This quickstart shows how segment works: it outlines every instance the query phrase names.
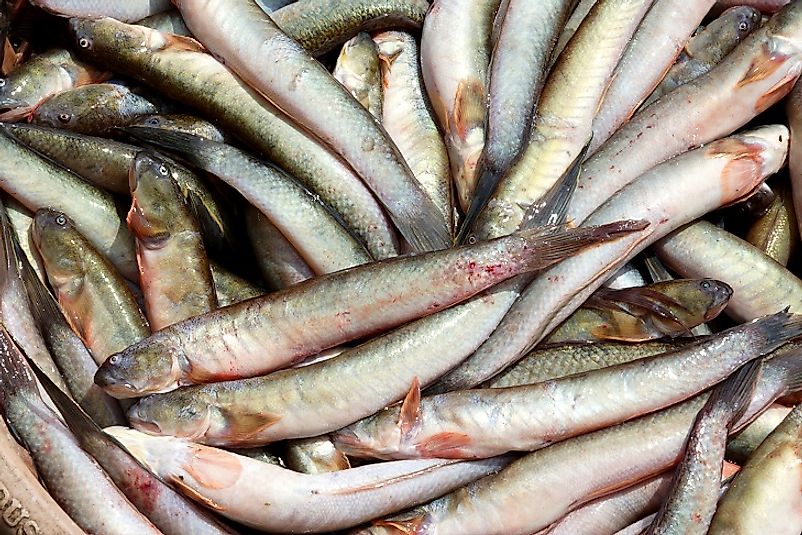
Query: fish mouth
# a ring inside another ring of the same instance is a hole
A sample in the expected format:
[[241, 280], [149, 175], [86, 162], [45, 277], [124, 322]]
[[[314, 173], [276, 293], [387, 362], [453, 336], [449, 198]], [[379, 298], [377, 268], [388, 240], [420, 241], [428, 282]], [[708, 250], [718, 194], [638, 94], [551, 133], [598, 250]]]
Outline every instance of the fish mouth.
[[141, 396], [138, 389], [131, 383], [115, 376], [114, 371], [103, 364], [97, 371], [94, 378], [96, 384], [107, 393], [118, 399], [127, 399]]

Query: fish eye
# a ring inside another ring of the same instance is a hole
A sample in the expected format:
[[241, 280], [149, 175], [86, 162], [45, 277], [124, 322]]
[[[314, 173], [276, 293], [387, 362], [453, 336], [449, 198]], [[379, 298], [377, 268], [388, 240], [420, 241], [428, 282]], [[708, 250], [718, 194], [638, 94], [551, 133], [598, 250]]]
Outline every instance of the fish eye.
[[0, 78], [0, 87], [4, 87], [6, 84], [6, 79], [4, 78]]
[[62, 123], [68, 123], [71, 119], [71, 115], [66, 113], [62, 113], [57, 116], [58, 120]]
[[166, 165], [162, 164], [159, 168], [158, 171], [161, 175], [166, 176], [167, 176], [169, 171]]
[[745, 21], [743, 21], [739, 23], [738, 28], [739, 31], [743, 32], [747, 31], [749, 26], [748, 25]]
[[110, 356], [108, 360], [111, 365], [115, 365], [118, 364], [119, 360], [119, 356], [115, 354], [115, 355]]
[[709, 289], [710, 287], [711, 286], [709, 281], [703, 281], [701, 285], [702, 288], [705, 289]]
[[477, 235], [471, 235], [467, 238], [466, 243], [469, 245], [474, 245], [476, 244], [478, 240], [476, 236]]
[[151, 117], [145, 122], [150, 126], [159, 126], [161, 122], [161, 120], [157, 117]]
[[86, 38], [80, 38], [78, 42], [79, 47], [85, 49], [90, 49], [92, 45], [92, 41]]
[[66, 218], [63, 214], [59, 214], [55, 219], [56, 224], [60, 226], [64, 226], [66, 223]]

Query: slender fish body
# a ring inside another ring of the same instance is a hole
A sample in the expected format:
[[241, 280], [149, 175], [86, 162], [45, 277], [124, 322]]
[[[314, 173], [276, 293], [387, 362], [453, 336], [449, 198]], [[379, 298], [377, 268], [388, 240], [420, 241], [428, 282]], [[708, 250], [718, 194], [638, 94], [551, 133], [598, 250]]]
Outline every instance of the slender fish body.
[[[533, 451], [574, 436], [617, 424], [690, 398], [727, 377], [744, 364], [779, 347], [782, 343], [802, 333], [802, 316], [795, 317], [782, 313], [746, 325], [735, 327], [707, 340], [666, 353], [607, 368], [536, 384], [509, 388], [466, 390], [417, 399], [407, 398], [402, 406], [390, 408], [335, 433], [335, 445], [349, 455], [391, 459], [437, 457], [458, 458], [484, 458], [512, 451]], [[686, 369], [694, 369], [693, 378], [678, 379]], [[721, 455], [723, 460], [724, 442], [722, 438]], [[660, 382], [660, 389], [652, 381]]]
[[693, 277], [695, 273], [703, 273], [725, 282], [735, 290], [725, 312], [738, 321], [747, 321], [765, 314], [769, 310], [777, 310], [789, 306], [792, 311], [802, 310], [802, 281], [789, 271], [753, 245], [705, 221], [698, 221], [678, 230], [656, 244], [655, 248], [661, 260], [674, 271], [686, 277]]
[[382, 124], [399, 149], [426, 193], [437, 205], [452, 232], [454, 215], [451, 174], [447, 150], [434, 118], [423, 83], [417, 43], [413, 36], [405, 32], [389, 31], [374, 35], [374, 40], [378, 46], [381, 63], [383, 90]]
[[127, 0], [120, 2], [110, 2], [102, 0], [33, 0], [32, 4], [48, 12], [65, 17], [111, 17], [126, 22], [133, 22], [170, 9], [171, 5], [170, 0]]
[[593, 122], [593, 137], [589, 151], [591, 155], [623, 124], [632, 116], [640, 105], [652, 92], [680, 54], [685, 44], [713, 5], [715, 0], [705, 0], [688, 3], [683, 0], [656, 0], [637, 29], [614, 71], [613, 78]]
[[94, 60], [113, 67], [148, 84], [164, 94], [198, 110], [297, 178], [340, 213], [354, 233], [364, 240], [374, 258], [384, 258], [398, 254], [396, 238], [388, 218], [370, 191], [343, 161], [296, 126], [280, 111], [235, 76], [194, 41], [179, 37], [166, 35], [140, 26], [128, 25], [112, 19], [72, 19], [71, 24], [73, 33], [80, 48]]
[[792, 409], [779, 404], [773, 404], [769, 408], [747, 427], [732, 437], [728, 442], [727, 446], [726, 457], [742, 465], [747, 461], [749, 457], [760, 445], [766, 438], [784, 419]]
[[0, 333], [0, 392], [0, 407], [5, 417], [34, 460], [38, 474], [45, 483], [50, 494], [82, 529], [90, 533], [145, 535], [160, 535], [160, 531], [128, 501], [94, 459], [81, 448], [77, 440], [59, 419], [56, 413], [48, 407], [39, 395], [36, 382], [21, 353], [4, 328]]
[[336, 449], [332, 441], [326, 436], [292, 440], [287, 442], [283, 458], [287, 467], [294, 471], [309, 474], [313, 474], [333, 472], [347, 469], [351, 467], [348, 459], [343, 453]]
[[181, 321], [217, 309], [217, 301], [209, 262], [199, 227], [170, 174], [170, 170], [160, 157], [142, 151], [135, 159], [130, 172], [131, 193], [133, 201], [127, 220], [136, 239], [140, 284], [144, 295], [145, 311], [152, 329], [157, 330]]
[[459, 204], [465, 212], [471, 204], [476, 184], [476, 167], [485, 143], [486, 103], [489, 64], [492, 49], [491, 32], [494, 18], [499, 8], [500, 0], [436, 0], [424, 20], [421, 40], [420, 57], [423, 79], [439, 125], [444, 134]]
[[[650, 221], [650, 227], [638, 234], [584, 252], [540, 274], [527, 288], [493, 334], [474, 355], [438, 384], [439, 392], [474, 386], [493, 376], [522, 357], [578, 307], [624, 264], [647, 246], [679, 227], [721, 206], [742, 198], [783, 165], [787, 151], [787, 129], [783, 126], [769, 126], [723, 139], [659, 165], [613, 197], [587, 220], [596, 223], [620, 218], [622, 214], [635, 214]], [[667, 182], [673, 184], [671, 189], [663, 187]], [[718, 281], [727, 279], [712, 274]], [[771, 313], [784, 308], [778, 305]]]
[[210, 265], [214, 286], [215, 292], [219, 306], [223, 307], [236, 303], [264, 295], [266, 292], [261, 288], [250, 281], [230, 271], [214, 261], [210, 260]]
[[247, 526], [266, 531], [301, 533], [327, 532], [357, 525], [387, 513], [415, 505], [497, 471], [510, 461], [504, 458], [462, 463], [444, 460], [406, 461], [366, 466], [325, 474], [299, 474], [287, 469], [222, 450], [196, 444], [173, 437], [155, 437], [129, 429], [116, 427], [107, 430], [144, 464], [163, 479], [169, 481], [183, 492], [225, 516]]
[[796, 217], [794, 209], [791, 191], [786, 185], [776, 189], [776, 195], [767, 212], [756, 220], [750, 228], [745, 238], [750, 243], [764, 252], [771, 258], [786, 267], [791, 257], [796, 250], [799, 239], [799, 235]]
[[222, 143], [227, 141], [226, 136], [215, 124], [195, 116], [187, 114], [158, 114], [154, 115], [143, 116], [131, 123], [131, 126], [139, 126], [163, 129], [173, 131], [183, 132]]
[[[556, 62], [546, 81], [535, 116], [529, 142], [507, 174], [501, 179], [495, 192], [483, 191], [485, 199], [477, 198], [470, 210], [477, 211], [486, 203], [476, 222], [475, 231], [479, 237], [494, 237], [512, 232], [521, 222], [527, 207], [536, 202], [553, 186], [582, 152], [590, 139], [593, 119], [618, 61], [639, 23], [651, 4], [652, 0], [600, 0], [593, 8]], [[580, 197], [585, 194], [580, 190], [576, 196]]]
[[32, 228], [32, 237], [37, 250], [42, 258], [47, 276], [69, 323], [89, 349], [98, 365], [102, 364], [108, 356], [129, 346], [150, 334], [149, 326], [126, 282], [107, 261], [80, 233], [69, 218], [62, 213], [47, 209], [41, 209], [36, 214]]
[[[398, 150], [378, 123], [323, 66], [310, 56], [298, 43], [288, 36], [251, 0], [235, 0], [222, 4], [208, 0], [182, 0], [178, 6], [192, 33], [211, 51], [224, 59], [225, 64], [299, 123], [335, 150], [359, 175], [380, 201], [403, 236], [415, 250], [422, 251], [446, 248], [450, 243], [450, 234], [435, 205], [425, 194]], [[266, 62], [272, 65], [270, 69], [262, 68]]]
[[791, 90], [802, 69], [802, 4], [794, 2], [778, 13], [766, 24], [750, 36], [714, 70], [672, 92], [638, 113], [600, 148], [585, 164], [577, 186], [580, 193], [573, 198], [568, 211], [568, 217], [579, 224], [615, 193], [657, 164], [685, 151], [732, 132], [781, 99]]
[[745, 464], [720, 502], [709, 531], [710, 535], [771, 533], [779, 535], [794, 535], [802, 531], [802, 458], [800, 454], [800, 443], [802, 439], [802, 406], [797, 406], [762, 443]]
[[160, 331], [153, 337], [118, 354], [98, 372], [97, 382], [116, 396], [130, 397], [153, 392], [164, 392], [183, 385], [255, 376], [284, 367], [330, 347], [388, 329], [447, 308], [519, 273], [541, 269], [594, 244], [636, 232], [643, 224], [624, 221], [598, 228], [565, 231], [555, 235], [543, 235], [536, 229], [506, 238], [465, 247], [387, 260], [317, 278], [272, 294], [187, 320]]

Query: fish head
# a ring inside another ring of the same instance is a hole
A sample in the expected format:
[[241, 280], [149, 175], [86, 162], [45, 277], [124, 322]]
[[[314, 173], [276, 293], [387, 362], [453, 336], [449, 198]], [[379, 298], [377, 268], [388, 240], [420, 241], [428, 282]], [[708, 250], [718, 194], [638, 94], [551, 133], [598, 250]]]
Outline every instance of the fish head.
[[733, 294], [733, 289], [727, 283], [713, 279], [703, 279], [698, 282], [699, 294], [706, 310], [704, 317], [705, 321], [710, 321], [719, 315], [727, 305]]
[[129, 421], [133, 428], [150, 435], [170, 436], [188, 439], [204, 443], [204, 439], [212, 426], [215, 408], [197, 387], [190, 387], [163, 394], [156, 394], [142, 398], [130, 408], [127, 414]]
[[160, 32], [141, 26], [126, 24], [115, 19], [106, 17], [96, 17], [94, 18], [71, 18], [68, 25], [80, 55], [93, 60], [112, 65], [118, 64], [123, 56], [128, 59], [143, 57], [164, 46], [165, 36]]
[[167, 392], [186, 384], [184, 379], [187, 375], [185, 368], [186, 359], [183, 353], [173, 345], [160, 341], [160, 332], [110, 356], [98, 369], [95, 375], [95, 383], [112, 396], [121, 399], [137, 397], [147, 394]]
[[129, 173], [129, 183], [132, 194], [133, 202], [128, 217], [128, 224], [140, 244], [149, 249], [159, 249], [172, 234], [186, 226], [186, 213], [180, 213], [175, 209], [176, 205], [185, 202], [180, 190], [173, 177], [170, 162], [152, 153], [143, 151], [137, 154]]
[[216, 141], [222, 143], [226, 141], [221, 131], [211, 123], [202, 119], [186, 114], [153, 114], [140, 117], [129, 125], [151, 128], [157, 128], [172, 131], [182, 132]]
[[79, 110], [78, 106], [87, 104], [82, 101], [76, 101], [76, 97], [71, 90], [60, 95], [56, 95], [46, 100], [33, 112], [32, 121], [35, 124], [54, 128], [67, 129], [73, 129], [78, 121]]
[[69, 217], [63, 213], [49, 208], [42, 208], [36, 212], [31, 227], [32, 240], [44, 263], [48, 278], [55, 288], [63, 289], [69, 285], [79, 283], [82, 279], [85, 272], [84, 252], [89, 245], [85, 238], [78, 231]]

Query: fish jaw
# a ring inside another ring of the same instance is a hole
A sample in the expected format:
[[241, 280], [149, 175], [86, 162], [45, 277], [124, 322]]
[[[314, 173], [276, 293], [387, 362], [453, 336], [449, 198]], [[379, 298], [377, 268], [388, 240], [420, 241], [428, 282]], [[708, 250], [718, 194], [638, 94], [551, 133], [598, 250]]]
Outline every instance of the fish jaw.
[[168, 392], [186, 384], [188, 363], [186, 357], [174, 348], [165, 348], [156, 343], [146, 345], [140, 350], [137, 344], [109, 357], [98, 369], [95, 375], [95, 383], [110, 395], [118, 399], [134, 398], [147, 394]]

